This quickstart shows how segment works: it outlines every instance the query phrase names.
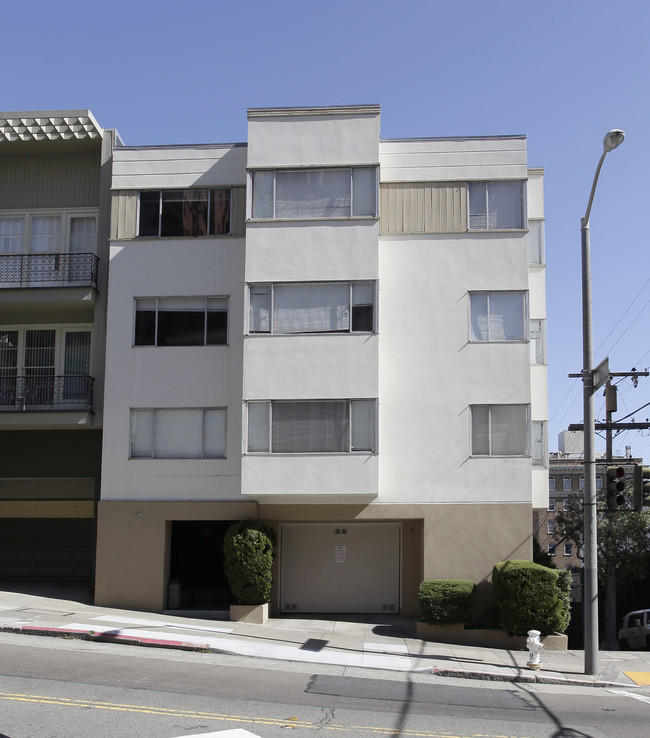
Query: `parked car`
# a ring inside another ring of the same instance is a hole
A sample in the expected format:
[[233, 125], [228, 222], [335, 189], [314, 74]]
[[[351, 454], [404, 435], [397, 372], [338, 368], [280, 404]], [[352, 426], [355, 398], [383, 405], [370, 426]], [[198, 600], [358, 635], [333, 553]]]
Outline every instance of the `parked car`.
[[638, 650], [650, 648], [650, 609], [633, 611], [624, 616], [618, 636], [621, 647], [633, 650]]

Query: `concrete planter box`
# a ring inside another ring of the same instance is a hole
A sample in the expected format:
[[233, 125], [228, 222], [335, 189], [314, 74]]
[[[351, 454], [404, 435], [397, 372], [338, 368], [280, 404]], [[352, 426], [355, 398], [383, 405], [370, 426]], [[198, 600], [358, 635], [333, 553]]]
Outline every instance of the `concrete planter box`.
[[230, 605], [230, 621], [245, 622], [257, 624], [263, 624], [267, 622], [268, 618], [268, 602], [261, 605]]
[[[509, 636], [504, 629], [467, 629], [462, 625], [430, 625], [421, 621], [416, 624], [416, 634], [423, 639], [443, 643], [461, 645], [508, 649], [513, 650], [526, 650], [526, 636]], [[566, 651], [568, 647], [568, 636], [561, 634], [554, 634], [540, 637], [546, 651]]]

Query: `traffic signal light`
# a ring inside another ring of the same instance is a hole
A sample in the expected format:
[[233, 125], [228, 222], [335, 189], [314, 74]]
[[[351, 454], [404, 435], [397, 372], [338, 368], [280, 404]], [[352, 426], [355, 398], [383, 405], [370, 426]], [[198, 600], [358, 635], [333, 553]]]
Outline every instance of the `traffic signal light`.
[[620, 466], [618, 467], [612, 466], [607, 468], [607, 484], [606, 497], [607, 509], [612, 510], [617, 510], [624, 504], [625, 500], [623, 493], [626, 487], [625, 478], [626, 473], [624, 468]]
[[644, 507], [650, 507], [650, 467], [644, 467], [640, 465], [635, 465], [634, 474], [634, 509], [639, 511]]

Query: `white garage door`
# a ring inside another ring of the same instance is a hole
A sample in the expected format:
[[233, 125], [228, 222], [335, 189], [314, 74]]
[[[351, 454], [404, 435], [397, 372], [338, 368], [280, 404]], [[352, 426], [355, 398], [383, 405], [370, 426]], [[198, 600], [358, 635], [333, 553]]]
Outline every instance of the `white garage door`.
[[364, 613], [399, 612], [400, 578], [400, 539], [401, 527], [399, 523], [332, 523], [328, 524], [282, 524], [280, 530], [280, 608], [282, 612], [328, 613]]

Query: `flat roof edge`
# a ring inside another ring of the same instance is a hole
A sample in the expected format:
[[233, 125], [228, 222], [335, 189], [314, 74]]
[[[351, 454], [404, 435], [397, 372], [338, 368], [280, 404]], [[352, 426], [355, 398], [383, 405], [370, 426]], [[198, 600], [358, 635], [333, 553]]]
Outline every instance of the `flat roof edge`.
[[255, 118], [280, 117], [300, 117], [318, 115], [324, 116], [331, 115], [380, 115], [380, 104], [367, 104], [365, 105], [326, 106], [288, 107], [258, 108], [248, 108], [247, 113], [248, 119]]

